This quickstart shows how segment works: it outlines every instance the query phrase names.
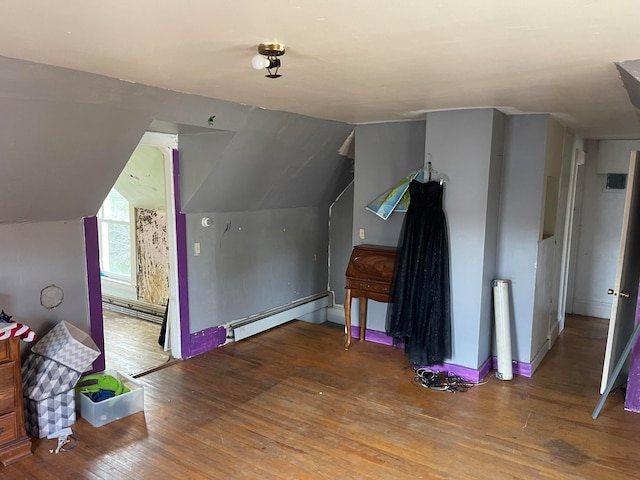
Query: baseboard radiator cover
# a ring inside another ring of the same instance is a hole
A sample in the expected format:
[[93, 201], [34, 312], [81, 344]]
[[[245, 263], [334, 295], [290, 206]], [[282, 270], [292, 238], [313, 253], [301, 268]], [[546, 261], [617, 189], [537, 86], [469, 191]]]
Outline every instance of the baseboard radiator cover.
[[329, 292], [322, 292], [264, 312], [230, 322], [225, 325], [228, 341], [238, 341], [291, 321], [330, 305], [331, 296]]
[[162, 323], [166, 306], [160, 306], [137, 300], [117, 297], [109, 295], [103, 295], [102, 298], [103, 308], [119, 313], [157, 323]]

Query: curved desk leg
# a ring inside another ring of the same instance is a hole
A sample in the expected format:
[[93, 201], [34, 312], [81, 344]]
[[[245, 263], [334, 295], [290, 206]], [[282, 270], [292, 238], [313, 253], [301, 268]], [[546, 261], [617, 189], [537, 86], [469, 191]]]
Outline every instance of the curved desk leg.
[[360, 340], [361, 342], [365, 340], [366, 323], [367, 313], [367, 305], [368, 299], [364, 296], [360, 298]]
[[351, 289], [346, 289], [346, 296], [344, 308], [345, 310], [345, 320], [346, 326], [345, 326], [347, 338], [344, 346], [345, 350], [349, 349], [351, 342], [351, 304], [352, 298]]

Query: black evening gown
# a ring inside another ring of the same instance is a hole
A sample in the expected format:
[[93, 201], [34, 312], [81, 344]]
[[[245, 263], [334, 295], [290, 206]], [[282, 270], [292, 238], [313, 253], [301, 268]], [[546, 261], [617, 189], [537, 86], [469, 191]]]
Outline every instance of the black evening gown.
[[387, 310], [386, 327], [387, 335], [402, 339], [405, 344], [405, 349], [409, 362], [415, 366], [440, 364], [450, 356], [451, 348], [450, 290], [449, 267], [449, 249], [446, 219], [442, 206], [443, 186], [438, 182], [423, 183], [413, 180], [409, 185], [410, 201], [403, 223], [398, 244], [391, 294], [391, 300]]

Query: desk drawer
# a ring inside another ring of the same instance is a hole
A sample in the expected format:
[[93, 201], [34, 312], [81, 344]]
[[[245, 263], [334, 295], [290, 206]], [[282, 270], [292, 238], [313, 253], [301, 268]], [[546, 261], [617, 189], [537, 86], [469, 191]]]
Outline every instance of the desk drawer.
[[351, 279], [347, 279], [347, 288], [355, 290], [360, 290], [366, 292], [372, 292], [385, 294], [389, 294], [390, 290], [390, 284], [385, 284], [373, 282], [369, 282], [365, 280]]

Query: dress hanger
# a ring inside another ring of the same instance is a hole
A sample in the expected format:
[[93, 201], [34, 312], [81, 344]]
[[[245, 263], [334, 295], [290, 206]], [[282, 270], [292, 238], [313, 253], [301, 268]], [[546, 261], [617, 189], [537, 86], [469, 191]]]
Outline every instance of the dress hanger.
[[429, 182], [434, 181], [438, 181], [442, 186], [447, 180], [448, 182], [448, 178], [446, 175], [442, 174], [432, 168], [432, 161], [428, 161], [424, 170], [427, 175], [426, 181]]

